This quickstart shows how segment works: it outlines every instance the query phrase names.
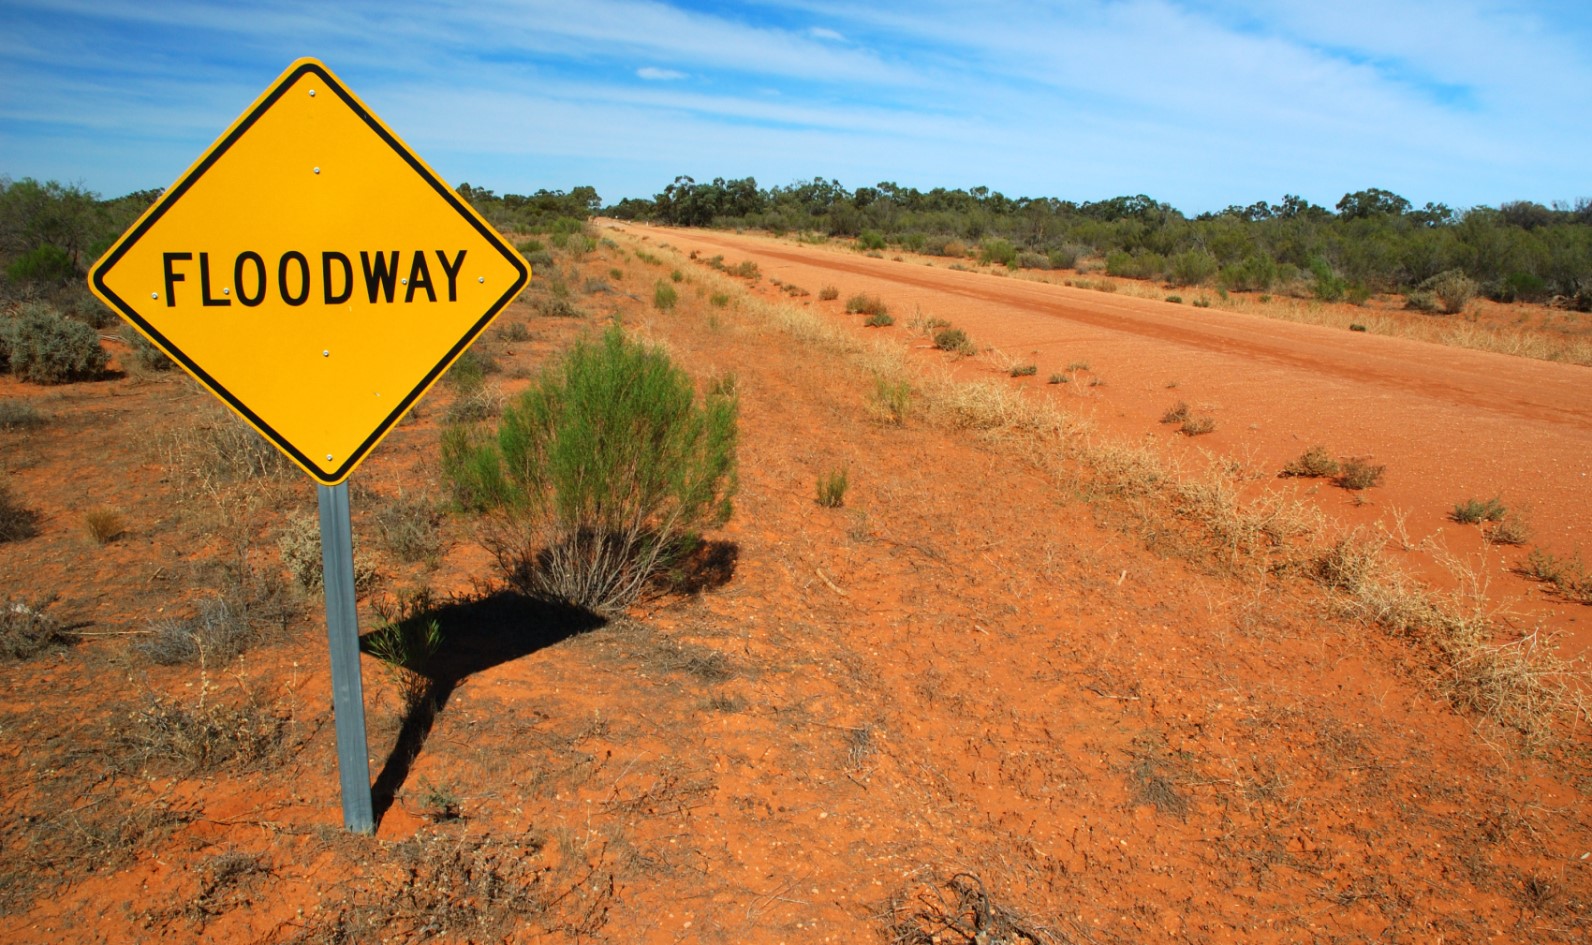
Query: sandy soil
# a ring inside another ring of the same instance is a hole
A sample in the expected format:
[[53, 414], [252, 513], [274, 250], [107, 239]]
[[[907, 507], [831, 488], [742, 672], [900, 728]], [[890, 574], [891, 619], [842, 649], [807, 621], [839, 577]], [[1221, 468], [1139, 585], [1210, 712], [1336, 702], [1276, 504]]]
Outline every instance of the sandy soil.
[[[627, 226], [623, 229], [705, 256], [755, 260], [765, 275], [812, 291], [833, 284], [843, 301], [856, 293], [876, 294], [896, 312], [943, 318], [966, 330], [977, 345], [999, 352], [983, 366], [996, 375], [1006, 360], [1038, 368], [1026, 385], [1117, 434], [1165, 440], [1167, 450], [1210, 451], [1275, 471], [1317, 443], [1338, 457], [1361, 456], [1388, 468], [1382, 485], [1363, 494], [1323, 488], [1320, 505], [1339, 520], [1385, 530], [1427, 580], [1444, 586], [1452, 580], [1441, 559], [1461, 557], [1492, 580], [1491, 597], [1519, 625], [1563, 632], [1568, 653], [1584, 653], [1592, 642], [1584, 606], [1564, 604], [1516, 571], [1526, 551], [1484, 544], [1479, 528], [1455, 524], [1448, 518], [1457, 502], [1495, 497], [1531, 516], [1532, 543], [1560, 555], [1580, 551], [1592, 534], [1592, 375], [1588, 368], [1270, 319], [1254, 315], [1125, 296], [945, 267], [946, 260], [872, 258], [839, 246], [812, 246], [750, 235]], [[1215, 432], [1191, 440], [1158, 421], [1178, 400], [1216, 421]], [[1078, 361], [1090, 365], [1076, 383], [1053, 387], [1044, 380]]]
[[[225, 428], [185, 379], [133, 376], [46, 389], [0, 380], [0, 396], [35, 403], [46, 424], [0, 434], [12, 491], [41, 516], [38, 536], [0, 545], [0, 597], [36, 604], [85, 635], [77, 645], [0, 666], [0, 937], [13, 942], [1148, 942], [1583, 942], [1592, 932], [1592, 757], [1584, 725], [1535, 750], [1450, 699], [1451, 680], [1419, 647], [1338, 615], [1331, 595], [1301, 577], [1254, 580], [1216, 564], [1197, 536], [1153, 541], [1132, 502], [1064, 490], [1012, 443], [912, 416], [901, 427], [878, 421], [867, 372], [766, 322], [749, 298], [785, 299], [773, 277], [813, 292], [792, 302], [861, 334], [843, 299], [858, 291], [880, 293], [896, 312], [941, 316], [1040, 370], [1017, 384], [1094, 417], [1100, 436], [1152, 441], [1173, 452], [1212, 448], [1273, 468], [1314, 442], [1390, 466], [1368, 507], [1324, 487], [1321, 502], [1350, 522], [1404, 510], [1412, 538], [1440, 529], [1460, 554], [1480, 553], [1480, 539], [1440, 520], [1447, 505], [1473, 494], [1532, 502], [1539, 539], [1567, 552], [1588, 524], [1574, 484], [1589, 460], [1585, 372], [1324, 331], [726, 235], [626, 228], [581, 260], [558, 260], [582, 318], [537, 315], [548, 272], [479, 345], [503, 367], [487, 387], [509, 396], [574, 337], [619, 316], [702, 380], [733, 370], [742, 401], [741, 488], [734, 520], [710, 539], [694, 591], [673, 591], [609, 623], [504, 596], [467, 515], [445, 514], [432, 559], [406, 562], [375, 536], [402, 497], [441, 498], [438, 431], [461, 394], [444, 385], [362, 467], [352, 488], [356, 539], [385, 577], [363, 606], [422, 584], [443, 599], [444, 650], [427, 677], [439, 710], [423, 725], [403, 709], [395, 673], [367, 653], [364, 668], [381, 821], [373, 839], [341, 832], [323, 626], [313, 597], [270, 587], [285, 519], [314, 509], [314, 489], [298, 474], [235, 478], [203, 462], [192, 431]], [[186, 616], [242, 574], [256, 608], [279, 602], [289, 616], [236, 659], [159, 666], [136, 648], [159, 620]], [[1584, 615], [1499, 570], [1500, 600], [1571, 630]], [[1218, 430], [1190, 442], [1155, 421], [1178, 398], [1213, 414]], [[758, 260], [765, 278], [739, 289], [703, 265], [712, 254]], [[106, 545], [85, 534], [86, 511], [115, 508], [128, 527]], [[814, 502], [817, 477], [844, 467], [851, 483], [840, 509]], [[911, 349], [927, 372], [946, 363], [901, 325], [870, 334]], [[662, 313], [649, 302], [677, 269], [680, 305]], [[995, 374], [986, 357], [951, 365], [972, 378]], [[1554, 465], [1564, 473], [1527, 482], [1509, 470]], [[1050, 387], [1042, 379], [1080, 360], [1074, 383]]]

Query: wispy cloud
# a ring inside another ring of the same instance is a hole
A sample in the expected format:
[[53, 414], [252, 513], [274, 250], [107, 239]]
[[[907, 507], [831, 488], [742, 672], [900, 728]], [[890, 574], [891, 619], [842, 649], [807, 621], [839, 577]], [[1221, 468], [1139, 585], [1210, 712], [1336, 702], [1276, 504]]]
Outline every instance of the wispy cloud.
[[686, 78], [686, 73], [675, 70], [652, 67], [643, 67], [637, 70], [637, 76], [645, 80], [654, 81], [672, 81]]

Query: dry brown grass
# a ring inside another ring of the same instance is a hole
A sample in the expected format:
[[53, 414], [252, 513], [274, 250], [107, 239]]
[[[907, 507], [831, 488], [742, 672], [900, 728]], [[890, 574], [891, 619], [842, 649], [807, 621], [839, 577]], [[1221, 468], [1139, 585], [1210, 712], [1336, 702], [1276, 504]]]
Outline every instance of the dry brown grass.
[[[1306, 573], [1334, 594], [1346, 613], [1372, 622], [1434, 653], [1455, 703], [1516, 731], [1529, 748], [1549, 742], [1586, 714], [1580, 694], [1588, 681], [1586, 671], [1565, 661], [1547, 641], [1512, 637], [1485, 608], [1483, 592], [1442, 597], [1395, 565], [1383, 552], [1382, 543], [1361, 530], [1342, 532], [1291, 487], [1245, 488], [1251, 475], [1214, 459], [1189, 469], [1147, 447], [1127, 446], [1095, 436], [1088, 424], [1060, 407], [1025, 396], [1021, 390], [990, 381], [956, 381], [947, 372], [912, 363], [900, 344], [861, 338], [812, 311], [751, 298], [743, 308], [748, 317], [855, 366], [862, 375], [911, 386], [924, 419], [943, 428], [969, 432], [1049, 473], [1061, 487], [1099, 498], [1132, 499], [1134, 519], [1149, 516], [1188, 523], [1204, 535], [1205, 550], [1240, 577]], [[1339, 463], [1338, 484], [1351, 490], [1379, 484], [1385, 468], [1358, 456]], [[1284, 472], [1296, 476], [1327, 475], [1333, 460], [1319, 447], [1307, 451]], [[1543, 569], [1560, 574], [1574, 570], [1563, 566]], [[1461, 586], [1478, 587], [1473, 574]], [[1573, 589], [1580, 586], [1572, 576], [1564, 582]]]

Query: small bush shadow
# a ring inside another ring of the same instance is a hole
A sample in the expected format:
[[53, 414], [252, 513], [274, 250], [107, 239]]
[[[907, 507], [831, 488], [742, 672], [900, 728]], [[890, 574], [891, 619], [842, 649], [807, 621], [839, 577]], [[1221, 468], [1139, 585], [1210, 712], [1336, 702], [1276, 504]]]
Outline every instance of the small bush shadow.
[[703, 541], [682, 560], [678, 566], [667, 578], [668, 589], [682, 594], [695, 595], [726, 586], [733, 577], [738, 563], [739, 547], [736, 543], [725, 541]]
[[[375, 819], [379, 823], [403, 786], [441, 711], [460, 682], [472, 675], [531, 654], [576, 635], [602, 627], [606, 620], [584, 609], [525, 597], [508, 591], [498, 591], [482, 597], [449, 602], [416, 616], [421, 619], [436, 620], [443, 634], [440, 649], [413, 670], [423, 679], [423, 691], [406, 706], [398, 736], [372, 787]], [[361, 636], [362, 650], [369, 652], [374, 631]]]

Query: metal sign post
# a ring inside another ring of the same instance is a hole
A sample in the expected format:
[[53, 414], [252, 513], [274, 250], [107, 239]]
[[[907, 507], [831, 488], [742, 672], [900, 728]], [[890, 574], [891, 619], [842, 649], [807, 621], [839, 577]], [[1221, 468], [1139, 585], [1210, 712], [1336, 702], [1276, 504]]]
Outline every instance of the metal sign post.
[[531, 273], [523, 258], [321, 62], [302, 58], [286, 70], [90, 269], [90, 290], [318, 482], [338, 753], [345, 825], [359, 833], [373, 830], [346, 478], [527, 284]]
[[346, 481], [333, 486], [318, 485], [325, 597], [330, 654], [336, 739], [344, 821], [347, 830], [366, 834], [373, 832], [374, 820], [364, 713], [348, 487]]

